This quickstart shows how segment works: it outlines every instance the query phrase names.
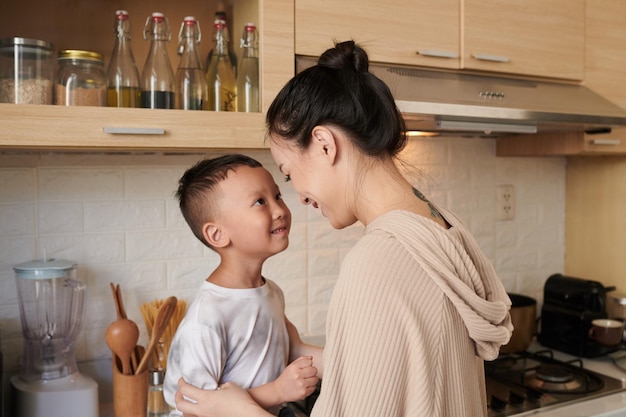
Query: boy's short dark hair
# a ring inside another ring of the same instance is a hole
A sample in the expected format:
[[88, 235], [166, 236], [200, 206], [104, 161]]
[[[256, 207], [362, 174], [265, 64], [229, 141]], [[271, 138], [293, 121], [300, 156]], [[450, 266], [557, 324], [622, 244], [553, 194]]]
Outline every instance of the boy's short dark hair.
[[247, 166], [253, 168], [263, 167], [261, 163], [254, 159], [242, 154], [228, 154], [216, 158], [201, 160], [186, 171], [180, 179], [176, 194], [182, 214], [195, 236], [206, 245], [211, 247], [203, 237], [202, 226], [213, 217], [216, 209], [210, 194], [214, 191], [216, 185], [227, 178], [228, 172], [240, 166]]

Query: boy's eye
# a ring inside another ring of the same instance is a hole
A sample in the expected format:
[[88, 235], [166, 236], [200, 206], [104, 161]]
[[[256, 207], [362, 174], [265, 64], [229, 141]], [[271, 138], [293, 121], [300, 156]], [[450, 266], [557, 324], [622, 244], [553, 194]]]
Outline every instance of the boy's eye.
[[291, 180], [291, 179], [290, 175], [285, 175], [284, 181], [286, 182], [290, 182]]
[[277, 201], [282, 200], [282, 195], [283, 194], [279, 193], [276, 195], [276, 199]]
[[265, 204], [265, 200], [262, 198], [260, 198], [256, 200], [255, 205], [263, 205]]

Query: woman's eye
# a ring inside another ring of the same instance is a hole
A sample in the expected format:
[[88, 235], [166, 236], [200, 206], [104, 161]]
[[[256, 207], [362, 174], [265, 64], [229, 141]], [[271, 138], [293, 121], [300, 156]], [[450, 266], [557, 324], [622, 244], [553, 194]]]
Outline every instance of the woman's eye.
[[290, 182], [291, 180], [291, 179], [290, 175], [285, 175], [285, 177], [284, 181], [286, 182]]

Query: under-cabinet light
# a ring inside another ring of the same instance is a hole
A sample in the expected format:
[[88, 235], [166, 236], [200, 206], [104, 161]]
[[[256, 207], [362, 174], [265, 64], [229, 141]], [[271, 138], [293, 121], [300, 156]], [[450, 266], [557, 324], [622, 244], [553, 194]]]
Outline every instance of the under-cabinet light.
[[436, 126], [440, 129], [462, 131], [483, 132], [486, 134], [497, 132], [510, 133], [537, 133], [537, 128], [536, 124], [523, 124], [503, 123], [481, 122], [468, 121], [448, 120], [436, 120]]
[[428, 137], [439, 136], [439, 132], [422, 131], [418, 131], [410, 130], [405, 132], [406, 136], [409, 137]]

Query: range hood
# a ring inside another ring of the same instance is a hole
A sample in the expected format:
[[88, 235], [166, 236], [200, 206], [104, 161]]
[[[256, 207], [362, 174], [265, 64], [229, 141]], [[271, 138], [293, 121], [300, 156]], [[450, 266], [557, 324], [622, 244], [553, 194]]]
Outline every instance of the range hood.
[[[409, 130], [437, 132], [441, 134], [469, 134], [473, 136], [501, 136], [505, 134], [527, 134], [557, 132], [609, 133], [613, 127], [626, 127], [626, 111], [582, 85], [491, 76], [374, 64], [370, 64], [370, 71], [383, 80], [390, 88], [398, 107], [404, 116]], [[315, 63], [313, 58], [297, 57], [297, 69], [301, 70]]]

